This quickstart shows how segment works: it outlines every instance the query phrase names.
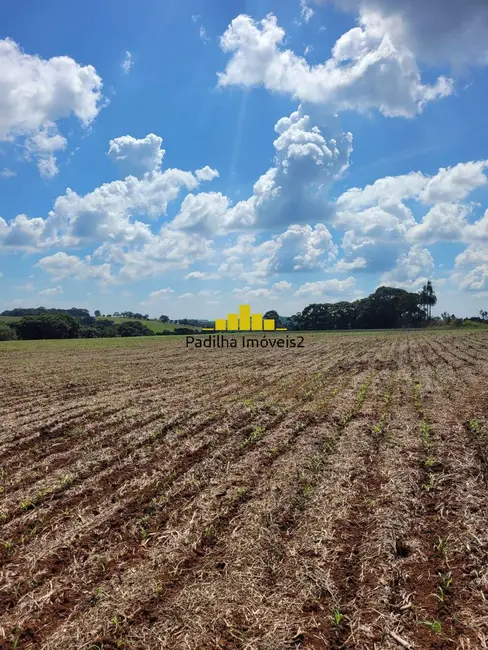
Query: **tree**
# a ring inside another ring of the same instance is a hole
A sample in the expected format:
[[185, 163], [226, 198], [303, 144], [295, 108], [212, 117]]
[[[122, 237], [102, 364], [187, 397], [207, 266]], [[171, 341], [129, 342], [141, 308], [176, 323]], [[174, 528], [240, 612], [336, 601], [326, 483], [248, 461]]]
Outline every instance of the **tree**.
[[14, 329], [5, 324], [1, 323], [0, 324], [0, 341], [4, 341], [15, 340], [17, 337]]
[[169, 321], [169, 317], [166, 315], [161, 315], [158, 320], [162, 323], [168, 323]]
[[72, 316], [67, 314], [43, 314], [35, 316], [26, 316], [18, 323], [16, 327], [19, 338], [26, 340], [49, 339], [60, 339], [77, 338], [81, 323]]
[[278, 313], [274, 310], [269, 310], [271, 311], [268, 311], [264, 314], [263, 319], [266, 319], [273, 320], [275, 324], [275, 328], [281, 326], [280, 318]]
[[120, 336], [124, 337], [147, 336], [153, 336], [154, 332], [141, 322], [139, 321], [125, 321], [120, 323], [115, 326], [117, 331]]
[[100, 310], [95, 310], [94, 314], [96, 318], [98, 318], [102, 315], [101, 314]]
[[420, 293], [421, 305], [426, 307], [426, 317], [431, 320], [432, 314], [432, 308], [437, 302], [437, 298], [434, 291], [431, 280], [429, 280], [426, 285], [424, 285]]
[[488, 311], [484, 310], [480, 310], [480, 316], [483, 321], [484, 321], [488, 320]]

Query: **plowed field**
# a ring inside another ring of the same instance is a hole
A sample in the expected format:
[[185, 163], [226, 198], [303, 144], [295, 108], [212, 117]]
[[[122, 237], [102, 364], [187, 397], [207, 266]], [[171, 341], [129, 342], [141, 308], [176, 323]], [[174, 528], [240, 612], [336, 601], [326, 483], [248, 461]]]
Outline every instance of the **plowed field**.
[[243, 650], [488, 648], [488, 333], [393, 333], [308, 335], [303, 349], [186, 349], [182, 338], [125, 341], [0, 343], [0, 648], [5, 649]]

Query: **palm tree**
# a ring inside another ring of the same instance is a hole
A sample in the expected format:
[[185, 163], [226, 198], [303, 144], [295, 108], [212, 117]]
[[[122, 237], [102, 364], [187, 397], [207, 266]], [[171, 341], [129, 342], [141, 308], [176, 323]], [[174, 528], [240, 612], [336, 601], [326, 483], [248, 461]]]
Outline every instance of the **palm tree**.
[[426, 285], [424, 285], [422, 290], [420, 294], [421, 302], [422, 306], [427, 306], [427, 312], [426, 316], [430, 321], [432, 314], [432, 308], [437, 302], [437, 298], [434, 291], [433, 286], [431, 281], [429, 280]]

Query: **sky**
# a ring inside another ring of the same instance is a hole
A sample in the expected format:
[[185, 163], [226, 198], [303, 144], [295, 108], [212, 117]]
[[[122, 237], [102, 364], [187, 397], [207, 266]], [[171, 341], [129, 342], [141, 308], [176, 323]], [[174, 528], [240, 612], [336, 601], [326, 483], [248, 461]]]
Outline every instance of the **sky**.
[[488, 306], [488, 6], [484, 0], [227, 0], [119, 0], [115, 2], [49, 0], [3, 1], [0, 7], [0, 311], [17, 307], [82, 307], [107, 314], [128, 310], [173, 318], [220, 318], [249, 302], [256, 313], [274, 309], [286, 317], [313, 303], [357, 300], [383, 285], [419, 291], [430, 278], [439, 300], [433, 314], [476, 315]]

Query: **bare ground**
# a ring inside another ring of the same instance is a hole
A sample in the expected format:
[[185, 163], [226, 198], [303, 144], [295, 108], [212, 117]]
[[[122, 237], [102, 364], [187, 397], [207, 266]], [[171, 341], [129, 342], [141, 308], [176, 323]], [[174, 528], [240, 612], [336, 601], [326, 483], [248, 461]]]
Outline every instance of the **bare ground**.
[[231, 650], [447, 648], [488, 649], [488, 335], [481, 333], [428, 333], [309, 335], [302, 350], [189, 350], [181, 340], [142, 341], [128, 345], [7, 345], [0, 350], [0, 649], [26, 649]]

